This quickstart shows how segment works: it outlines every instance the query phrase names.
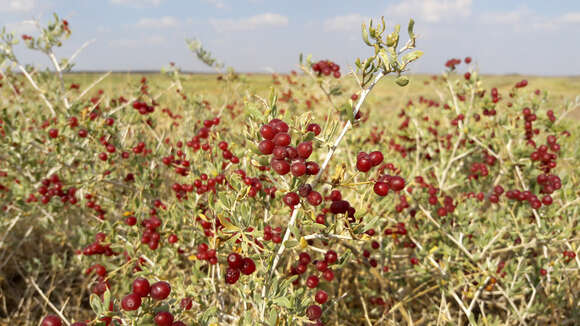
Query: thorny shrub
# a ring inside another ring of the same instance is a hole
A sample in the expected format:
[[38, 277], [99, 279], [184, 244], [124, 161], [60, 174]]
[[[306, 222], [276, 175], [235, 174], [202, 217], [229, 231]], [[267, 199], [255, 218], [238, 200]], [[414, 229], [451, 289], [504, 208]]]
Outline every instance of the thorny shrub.
[[[244, 92], [244, 79], [232, 69], [219, 75], [224, 98], [210, 100], [202, 94], [187, 94], [181, 85], [185, 77], [173, 63], [167, 72], [174, 80], [164, 91], [146, 79], [110, 94], [95, 90], [101, 78], [91, 85], [66, 84], [63, 75], [72, 68], [72, 60], [58, 60], [53, 51], [70, 33], [68, 21], [56, 17], [38, 36], [20, 36], [27, 48], [45, 53], [53, 64], [53, 73], [22, 64], [12, 51], [17, 39], [1, 31], [0, 183], [2, 267], [12, 266], [21, 278], [35, 287], [39, 302], [51, 302], [34, 280], [40, 273], [57, 273], [66, 266], [83, 266], [84, 276], [66, 275], [86, 280], [66, 296], [85, 296], [79, 304], [94, 311], [59, 309], [64, 300], [49, 304], [40, 325], [295, 325], [373, 325], [426, 322], [441, 324], [531, 324], [542, 323], [573, 324], [579, 320], [578, 195], [578, 142], [572, 136], [576, 126], [562, 117], [575, 106], [549, 107], [547, 91], [531, 91], [524, 79], [503, 95], [496, 88], [485, 89], [471, 58], [449, 60], [442, 76], [432, 78], [435, 97], [411, 99], [388, 119], [368, 120], [371, 108], [363, 105], [374, 86], [391, 73], [397, 85], [406, 86], [410, 80], [401, 74], [423, 53], [416, 50], [412, 19], [408, 28], [409, 40], [400, 48], [400, 25], [387, 33], [384, 20], [362, 28], [363, 41], [374, 51], [370, 57], [356, 62], [356, 71], [350, 72], [328, 59], [299, 58], [302, 75], [275, 76], [270, 97], [266, 99]], [[199, 59], [221, 71], [223, 67], [198, 41], [187, 41]], [[38, 248], [52, 247], [50, 259], [32, 250], [36, 238]], [[355, 80], [358, 87], [354, 92], [344, 80]], [[19, 298], [7, 298], [13, 308]]]

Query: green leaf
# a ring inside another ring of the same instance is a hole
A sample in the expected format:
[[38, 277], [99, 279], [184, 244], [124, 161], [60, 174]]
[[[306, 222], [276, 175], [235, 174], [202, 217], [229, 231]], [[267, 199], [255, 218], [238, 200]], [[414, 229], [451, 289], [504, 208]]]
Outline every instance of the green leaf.
[[103, 311], [104, 311], [103, 308], [101, 301], [98, 295], [94, 294], [91, 294], [90, 297], [90, 304], [92, 309], [95, 313], [98, 316], [102, 315]]
[[420, 58], [423, 54], [423, 51], [417, 50], [416, 51], [410, 52], [404, 55], [401, 59], [401, 60], [403, 63], [403, 65], [405, 65]]
[[272, 326], [276, 326], [278, 318], [278, 314], [277, 309], [272, 309], [269, 314], [268, 323], [268, 325]]
[[282, 297], [280, 297], [273, 299], [273, 302], [277, 305], [281, 307], [290, 308], [291, 304], [288, 298], [284, 296]]
[[415, 23], [413, 19], [411, 18], [408, 25], [408, 34], [410, 39], [414, 39], [415, 38], [414, 29], [414, 23]]
[[287, 240], [285, 243], [285, 244], [287, 248], [291, 248], [296, 247], [299, 243], [299, 241], [295, 240]]
[[382, 48], [378, 53], [380, 58], [383, 63], [383, 70], [388, 71], [390, 70], [390, 59], [387, 54]]
[[404, 76], [399, 76], [395, 81], [399, 86], [403, 87], [407, 85], [408, 85], [409, 81], [408, 77]]
[[369, 34], [365, 24], [363, 22], [362, 27], [362, 36], [363, 40], [368, 46], [372, 46], [372, 45], [369, 40]]

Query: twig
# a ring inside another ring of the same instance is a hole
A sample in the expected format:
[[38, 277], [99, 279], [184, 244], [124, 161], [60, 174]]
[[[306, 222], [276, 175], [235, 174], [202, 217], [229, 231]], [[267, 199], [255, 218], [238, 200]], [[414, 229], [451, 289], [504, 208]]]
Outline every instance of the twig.
[[[312, 184], [313, 187], [318, 183], [328, 164], [334, 153], [348, 130], [352, 124], [351, 120], [348, 120], [343, 129], [335, 141], [333, 145], [330, 149], [321, 167]], [[382, 71], [377, 74], [374, 80], [369, 86], [369, 87], [363, 90], [353, 112], [353, 116], [356, 116], [370, 91], [371, 91], [378, 82], [384, 75]]]
[[37, 90], [40, 96], [43, 100], [48, 108], [49, 108], [51, 112], [53, 117], [56, 117], [56, 113], [52, 105], [45, 96], [43, 90], [39, 88], [39, 87], [26, 70], [21, 64], [18, 64], [18, 69], [23, 73], [35, 90]]
[[62, 313], [62, 312], [53, 305], [43, 292], [34, 281], [32, 278], [29, 278], [29, 281], [31, 284], [39, 294], [45, 301], [54, 312], [64, 321], [66, 325], [70, 325], [70, 323]]

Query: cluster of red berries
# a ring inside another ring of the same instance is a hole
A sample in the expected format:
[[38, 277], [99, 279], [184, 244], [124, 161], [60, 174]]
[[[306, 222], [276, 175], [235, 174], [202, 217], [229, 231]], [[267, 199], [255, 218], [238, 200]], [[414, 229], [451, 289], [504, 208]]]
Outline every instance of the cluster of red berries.
[[198, 245], [197, 249], [196, 258], [200, 260], [205, 260], [209, 262], [209, 263], [213, 265], [217, 264], [218, 260], [217, 259], [217, 253], [215, 249], [209, 249], [208, 245], [204, 243]]
[[392, 175], [384, 174], [386, 175], [381, 175], [374, 185], [373, 189], [376, 194], [380, 196], [386, 196], [391, 188], [394, 192], [398, 192], [404, 189], [406, 184], [405, 179], [397, 175]]
[[312, 69], [318, 76], [325, 75], [323, 76], [328, 76], [331, 74], [337, 79], [341, 77], [340, 68], [340, 66], [333, 62], [329, 60], [321, 60], [317, 62], [312, 64]]
[[572, 260], [576, 258], [576, 253], [573, 251], [572, 250], [568, 251], [564, 250], [566, 251], [563, 251], [563, 257], [565, 258], [566, 262], [567, 263], [568, 263]]
[[368, 154], [365, 152], [359, 152], [357, 156], [357, 160], [356, 165], [357, 169], [362, 172], [367, 172], [373, 167], [377, 166], [382, 163], [384, 158], [382, 152], [378, 151], [374, 151]]
[[[54, 174], [48, 178], [42, 180], [41, 185], [38, 189], [38, 193], [42, 196], [40, 200], [43, 204], [47, 204], [55, 197], [59, 197], [63, 204], [68, 202], [73, 205], [77, 203], [76, 193], [77, 189], [75, 187], [71, 187], [67, 189], [63, 189], [63, 182], [57, 174]], [[34, 194], [29, 194], [31, 195], [27, 198], [27, 202], [37, 202], [38, 200]]]
[[151, 250], [155, 250], [158, 248], [161, 237], [160, 233], [157, 232], [157, 229], [162, 225], [162, 221], [157, 215], [155, 210], [152, 210], [150, 218], [145, 219], [141, 222], [141, 226], [144, 228], [142, 233], [141, 242], [143, 244], [147, 244]]
[[551, 194], [556, 190], [560, 189], [562, 185], [561, 180], [558, 175], [550, 174], [539, 174], [536, 179], [538, 184], [541, 186], [541, 193], [546, 194]]
[[534, 135], [535, 134], [539, 133], [539, 130], [535, 131], [533, 128], [533, 122], [537, 120], [537, 118], [536, 114], [532, 112], [532, 111], [529, 107], [525, 107], [522, 111], [522, 113], [524, 117], [525, 123], [524, 121], [525, 134], [526, 138], [529, 142], [533, 144], [532, 139]]
[[552, 122], [555, 122], [556, 120], [556, 118], [554, 114], [553, 110], [549, 110], [547, 111], [547, 115], [548, 119]]
[[524, 79], [520, 81], [515, 84], [515, 88], [522, 88], [527, 86], [528, 85], [528, 81]]
[[350, 205], [350, 204], [347, 200], [343, 200], [341, 192], [337, 190], [332, 190], [328, 197], [325, 199], [332, 201], [328, 211], [333, 214], [345, 214], [349, 219], [350, 224], [355, 221], [354, 213], [356, 213], [356, 209]]
[[[255, 177], [248, 177], [243, 169], [239, 169], [234, 172], [241, 176], [243, 181], [245, 185], [250, 186], [248, 193], [248, 197], [254, 197], [261, 191], [262, 191], [271, 198], [275, 198], [275, 193], [277, 189], [275, 186], [269, 187], [265, 187], [262, 182], [269, 180], [265, 177], [261, 177], [262, 179]], [[260, 170], [264, 170], [269, 167], [259, 166]]]
[[260, 142], [258, 147], [261, 153], [265, 155], [273, 155], [271, 162], [271, 168], [279, 174], [284, 175], [291, 171], [296, 178], [304, 175], [313, 175], [319, 172], [319, 167], [317, 163], [305, 160], [312, 154], [313, 149], [312, 142], [303, 142], [295, 147], [289, 146], [291, 142], [291, 137], [288, 133], [289, 128], [286, 123], [278, 119], [273, 119], [268, 124], [264, 125], [260, 128], [260, 133], [264, 140]]
[[225, 282], [228, 284], [234, 284], [238, 281], [240, 277], [240, 273], [246, 275], [250, 275], [255, 272], [256, 268], [254, 261], [248, 257], [243, 258], [242, 256], [236, 253], [230, 253], [227, 258], [228, 267], [226, 271], [225, 278]]
[[[147, 279], [139, 277], [133, 281], [132, 288], [132, 292], [124, 297], [121, 302], [122, 309], [126, 311], [136, 311], [142, 304], [143, 298], [151, 297], [153, 299], [159, 301], [165, 300], [171, 294], [171, 287], [169, 283], [162, 281], [157, 282], [151, 285]], [[184, 322], [174, 321], [174, 317], [169, 311], [160, 311], [155, 314], [154, 321], [157, 326], [185, 326]]]
[[[318, 272], [322, 272], [322, 278], [329, 282], [331, 282], [334, 278], [334, 272], [328, 267], [331, 265], [336, 263], [338, 259], [337, 253], [333, 250], [329, 250], [325, 253], [324, 260], [320, 260], [312, 261], [311, 256], [305, 252], [299, 253], [298, 265], [292, 267], [289, 275], [302, 275], [306, 272], [311, 262], [312, 262]], [[320, 306], [316, 305], [310, 305], [306, 311], [306, 316], [312, 321], [319, 321], [318, 325], [321, 325], [320, 318], [322, 314], [322, 310]], [[314, 299], [317, 303], [322, 305], [328, 301], [328, 293], [323, 290], [318, 290], [315, 294]], [[306, 282], [306, 286], [311, 289], [318, 287], [320, 280], [318, 276], [314, 274], [307, 276]], [[297, 278], [293, 283], [294, 285], [298, 285], [301, 279]]]
[[455, 66], [461, 64], [462, 60], [461, 59], [453, 58], [446, 61], [445, 66], [446, 67], [452, 70], [453, 70], [457, 67]]
[[216, 217], [213, 222], [203, 219], [199, 216], [196, 217], [196, 222], [200, 223], [204, 231], [204, 235], [209, 238], [214, 236], [213, 229], [214, 231], [214, 222], [215, 224], [215, 229], [219, 230], [223, 229], [223, 225], [222, 225], [220, 220]]
[[552, 200], [551, 196], [547, 195], [542, 198], [542, 202], [535, 194], [528, 190], [522, 191], [515, 189], [506, 191], [506, 197], [511, 200], [516, 200], [520, 202], [526, 201], [533, 209], [537, 209], [541, 208], [542, 204], [548, 205], [552, 205]]
[[282, 241], [281, 233], [282, 231], [281, 227], [277, 227], [273, 229], [271, 226], [267, 225], [264, 228], [264, 235], [263, 240], [266, 241], [270, 241], [270, 240], [274, 243], [281, 243]]
[[[557, 138], [553, 135], [547, 136], [547, 143], [538, 147], [537, 150], [531, 153], [530, 157], [532, 161], [536, 161], [541, 163], [540, 167], [545, 173], [549, 173], [552, 169], [556, 167], [556, 160], [558, 157], [556, 153], [560, 151], [560, 146], [557, 142]], [[549, 153], [548, 150], [550, 150], [554, 153]]]
[[145, 115], [153, 113], [155, 111], [155, 107], [144, 102], [136, 101], [132, 104], [133, 109], [137, 110], [141, 115]]
[[100, 232], [95, 235], [95, 241], [83, 249], [82, 253], [86, 256], [96, 255], [100, 255], [111, 256], [115, 254], [111, 248], [110, 249], [110, 244], [103, 245], [106, 239], [106, 234]]

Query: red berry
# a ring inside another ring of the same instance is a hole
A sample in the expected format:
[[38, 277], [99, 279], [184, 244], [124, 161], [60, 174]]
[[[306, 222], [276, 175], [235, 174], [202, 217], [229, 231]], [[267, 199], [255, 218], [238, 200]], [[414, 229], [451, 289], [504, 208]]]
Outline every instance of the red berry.
[[294, 207], [295, 205], [299, 204], [299, 196], [295, 192], [291, 192], [284, 195], [283, 200], [286, 205], [290, 207]]
[[316, 266], [317, 270], [323, 272], [327, 270], [328, 266], [328, 265], [325, 261], [319, 260], [321, 261], [317, 261]]
[[271, 162], [271, 166], [273, 170], [277, 173], [281, 175], [283, 175], [287, 174], [290, 170], [291, 166], [290, 165], [287, 161], [283, 160], [274, 160]]
[[305, 266], [309, 264], [311, 261], [311, 257], [308, 253], [304, 252], [303, 252], [299, 254], [299, 260], [300, 264]]
[[373, 188], [374, 192], [378, 195], [381, 196], [385, 196], [388, 194], [389, 188], [388, 184], [384, 182], [379, 182], [376, 182]]
[[540, 273], [542, 276], [546, 276], [547, 274], [547, 270], [543, 268], [540, 269]]
[[311, 275], [307, 278], [306, 283], [307, 287], [312, 288], [318, 287], [319, 281], [318, 277], [314, 275]]
[[171, 291], [171, 287], [169, 283], [163, 281], [159, 281], [151, 285], [150, 294], [153, 299], [158, 300], [162, 300], [166, 299], [169, 295]]
[[316, 175], [319, 171], [320, 170], [319, 166], [316, 162], [308, 161], [310, 162], [306, 162], [306, 173], [309, 175]]
[[307, 131], [312, 132], [317, 136], [319, 135], [321, 131], [321, 127], [317, 124], [309, 124], [307, 127]]
[[238, 280], [240, 276], [240, 270], [236, 268], [231, 268], [231, 267], [226, 270], [225, 280], [227, 284], [235, 284]]
[[56, 129], [50, 129], [48, 133], [50, 138], [54, 138], [53, 139], [58, 137], [59, 131]]
[[133, 311], [138, 309], [141, 305], [141, 296], [135, 293], [131, 293], [129, 294], [123, 298], [121, 303], [123, 310], [129, 311]]
[[362, 157], [360, 157], [357, 161], [356, 166], [359, 171], [363, 172], [367, 172], [371, 169], [372, 165], [372, 163], [370, 159], [366, 156]]
[[330, 282], [331, 281], [334, 279], [334, 272], [330, 269], [328, 269], [323, 272], [323, 278], [328, 281]]
[[323, 290], [319, 290], [315, 295], [315, 301], [320, 304], [324, 304], [328, 299], [328, 294]]
[[402, 177], [398, 176], [392, 176], [389, 180], [389, 184], [392, 189], [397, 192], [403, 190], [405, 186], [405, 181]]
[[274, 119], [269, 122], [269, 124], [279, 133], [284, 133], [288, 131], [289, 129], [288, 125], [286, 123], [279, 119]]
[[290, 144], [291, 140], [291, 138], [289, 134], [284, 132], [284, 133], [277, 133], [273, 140], [276, 146], [287, 146]]
[[228, 263], [229, 267], [236, 269], [239, 269], [242, 265], [242, 256], [236, 253], [230, 253], [227, 258]]
[[133, 281], [132, 288], [133, 293], [137, 294], [141, 297], [145, 297], [149, 295], [150, 289], [150, 285], [148, 280], [144, 278], [139, 277]]
[[260, 130], [260, 133], [263, 138], [267, 140], [269, 140], [273, 139], [277, 132], [277, 130], [271, 126], [269, 125], [263, 125]]
[[155, 317], [154, 316], [154, 321], [157, 326], [171, 326], [173, 323], [174, 318], [172, 314], [168, 312], [164, 311], [157, 313]]
[[333, 250], [328, 250], [325, 254], [325, 259], [326, 263], [330, 265], [335, 263], [337, 261], [338, 257], [337, 253]]
[[264, 140], [259, 143], [258, 148], [261, 153], [267, 155], [272, 154], [273, 151], [275, 146], [274, 144], [275, 143], [270, 140]]
[[291, 171], [293, 176], [298, 177], [303, 176], [306, 172], [306, 164], [305, 164], [301, 162], [296, 162], [291, 165]]
[[318, 306], [316, 305], [312, 305], [308, 307], [306, 312], [307, 318], [308, 318], [312, 321], [317, 320], [321, 317], [322, 313], [322, 309]]
[[43, 320], [41, 324], [41, 326], [62, 326], [62, 322], [60, 318], [58, 316], [54, 315], [47, 315]]
[[242, 265], [240, 269], [243, 274], [248, 275], [252, 274], [256, 269], [256, 267], [254, 261], [250, 258], [244, 258], [242, 261]]
[[384, 158], [382, 152], [378, 151], [374, 151], [370, 153], [369, 154], [368, 156], [371, 162], [372, 166], [377, 166], [382, 162]]
[[311, 191], [307, 196], [307, 199], [310, 204], [314, 206], [317, 206], [321, 204], [322, 202], [322, 196], [319, 192], [315, 191]]
[[302, 158], [307, 159], [311, 155], [313, 150], [312, 143], [313, 142], [303, 142], [298, 145], [296, 149], [297, 149], [298, 155]]

